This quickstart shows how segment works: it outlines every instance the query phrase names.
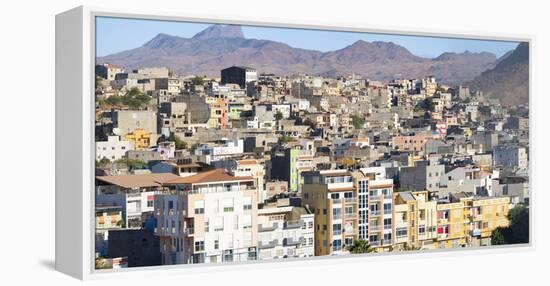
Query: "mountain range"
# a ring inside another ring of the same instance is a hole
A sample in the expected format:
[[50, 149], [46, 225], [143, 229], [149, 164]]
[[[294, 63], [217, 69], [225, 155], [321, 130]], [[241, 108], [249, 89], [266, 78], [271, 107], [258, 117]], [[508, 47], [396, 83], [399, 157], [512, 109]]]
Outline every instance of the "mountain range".
[[324, 52], [293, 47], [276, 41], [245, 38], [239, 25], [213, 25], [190, 38], [186, 38], [164, 34], [158, 34], [140, 47], [98, 58], [97, 63], [111, 63], [127, 69], [142, 67], [152, 67], [165, 66], [181, 75], [193, 75], [220, 76], [220, 70], [233, 65], [243, 65], [256, 68], [260, 73], [291, 74], [303, 73], [328, 76], [344, 75], [355, 73], [371, 79], [387, 81], [396, 77], [409, 78], [416, 78], [434, 75], [440, 81], [447, 84], [460, 84], [471, 81], [483, 72], [493, 68], [500, 62], [494, 54], [487, 52], [476, 53], [472, 52], [454, 53], [446, 52], [435, 58], [427, 58], [414, 55], [404, 47], [391, 42], [368, 42], [361, 40], [339, 50]]
[[499, 60], [495, 67], [484, 72], [469, 83], [470, 89], [483, 91], [485, 95], [500, 99], [502, 104], [508, 106], [522, 104], [527, 104], [529, 99], [529, 44], [526, 42], [522, 42], [512, 51], [504, 55], [502, 60]]

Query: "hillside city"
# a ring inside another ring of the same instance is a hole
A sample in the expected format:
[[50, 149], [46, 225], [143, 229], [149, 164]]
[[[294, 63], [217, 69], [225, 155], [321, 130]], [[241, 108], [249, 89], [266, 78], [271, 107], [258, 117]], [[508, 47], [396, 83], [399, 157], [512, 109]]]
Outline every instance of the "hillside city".
[[529, 242], [529, 104], [504, 105], [497, 99], [464, 85], [448, 86], [429, 74], [422, 78], [396, 78], [384, 83], [354, 74], [330, 77], [301, 74], [270, 74], [251, 66], [227, 66], [215, 77], [180, 75], [166, 67], [147, 67], [128, 70], [110, 63], [98, 63], [96, 67], [95, 174], [95, 249], [96, 269], [200, 263], [220, 263], [373, 253], [468, 248]]

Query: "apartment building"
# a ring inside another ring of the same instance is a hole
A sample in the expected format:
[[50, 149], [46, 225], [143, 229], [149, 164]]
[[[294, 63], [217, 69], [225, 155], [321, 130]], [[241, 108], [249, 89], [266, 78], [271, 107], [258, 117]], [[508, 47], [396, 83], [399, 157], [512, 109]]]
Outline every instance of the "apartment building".
[[434, 240], [437, 239], [437, 200], [430, 199], [430, 195], [428, 191], [420, 191], [416, 192], [400, 192], [394, 194], [394, 207], [393, 218], [395, 235], [394, 242], [394, 248], [403, 250], [414, 249], [431, 249], [435, 248]]
[[471, 246], [485, 246], [490, 245], [490, 237], [493, 230], [498, 227], [504, 227], [508, 226], [509, 222], [507, 218], [510, 202], [510, 197], [476, 197], [469, 193], [459, 192], [451, 195], [449, 202], [439, 202], [437, 206], [438, 225], [437, 228], [437, 238], [438, 248], [451, 248]]
[[310, 257], [314, 255], [314, 215], [306, 208], [299, 206], [293, 206], [289, 204], [289, 198], [284, 198], [272, 203], [264, 204], [258, 211], [258, 259], [263, 260], [282, 258], [299, 257]]
[[133, 150], [134, 146], [134, 142], [124, 140], [120, 140], [120, 136], [108, 136], [107, 141], [96, 141], [96, 160], [100, 160], [106, 158], [112, 161], [118, 160], [125, 157], [128, 150]]
[[258, 211], [258, 192], [253, 176], [240, 177], [221, 169], [215, 169], [190, 176], [177, 178], [164, 184], [171, 188], [171, 194], [155, 196], [155, 217], [158, 223], [155, 233], [160, 239], [163, 264], [198, 263], [209, 263], [256, 260], [257, 255]]
[[371, 167], [369, 168], [363, 168], [358, 171], [353, 172], [354, 184], [357, 191], [358, 201], [358, 237], [359, 239], [368, 241], [369, 245], [377, 251], [381, 251], [390, 250], [393, 236], [392, 205], [393, 183], [393, 179], [386, 179], [386, 169], [383, 167]]
[[425, 152], [425, 146], [428, 139], [432, 138], [431, 134], [425, 133], [415, 133], [417, 134], [403, 135], [398, 135], [392, 138], [392, 145], [395, 150], [404, 151], [411, 151], [421, 153]]
[[166, 189], [161, 185], [166, 182], [180, 177], [170, 173], [160, 173], [158, 174], [144, 174], [128, 175], [106, 176], [100, 176], [96, 177], [96, 206], [120, 206], [122, 209], [123, 221], [121, 224], [128, 228], [141, 228], [147, 219], [152, 216], [154, 203], [154, 195], [163, 193]]
[[481, 197], [471, 201], [469, 217], [470, 217], [470, 232], [472, 245], [477, 246], [486, 246], [490, 245], [490, 238], [493, 230], [498, 227], [506, 227], [510, 224], [507, 218], [510, 202], [510, 197]]
[[343, 254], [348, 252], [346, 248], [352, 245], [354, 241], [358, 239], [358, 212], [357, 193], [351, 173], [345, 170], [324, 170], [320, 171], [311, 171], [303, 173], [304, 179], [304, 184], [302, 187], [302, 193], [303, 205], [314, 213], [315, 227], [315, 255], [334, 255]]
[[277, 146], [271, 150], [271, 158], [270, 179], [281, 180], [288, 182], [288, 190], [291, 192], [301, 192], [303, 181], [302, 173], [313, 169], [313, 151], [301, 145], [297, 145], [290, 147], [283, 147]]

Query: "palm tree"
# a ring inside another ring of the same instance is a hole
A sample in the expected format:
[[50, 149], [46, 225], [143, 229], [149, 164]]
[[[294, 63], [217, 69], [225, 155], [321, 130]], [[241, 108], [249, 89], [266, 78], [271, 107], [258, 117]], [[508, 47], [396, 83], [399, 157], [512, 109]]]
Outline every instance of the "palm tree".
[[352, 254], [354, 254], [369, 253], [374, 252], [374, 249], [370, 247], [370, 246], [366, 240], [359, 239], [359, 240], [354, 241], [353, 245], [349, 246], [348, 249]]

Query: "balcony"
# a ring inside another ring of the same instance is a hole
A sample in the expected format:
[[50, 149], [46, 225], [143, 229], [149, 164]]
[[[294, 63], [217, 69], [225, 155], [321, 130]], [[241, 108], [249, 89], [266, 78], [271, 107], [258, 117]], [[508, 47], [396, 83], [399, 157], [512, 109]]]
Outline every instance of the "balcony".
[[264, 232], [273, 231], [278, 228], [278, 224], [276, 223], [272, 223], [274, 224], [270, 226], [258, 225], [258, 232]]
[[355, 213], [346, 213], [345, 216], [346, 219], [355, 219], [357, 218], [357, 214]]
[[382, 225], [369, 225], [368, 228], [369, 232], [378, 232], [382, 230]]
[[371, 210], [370, 213], [371, 216], [377, 216], [381, 215], [381, 212], [378, 210]]
[[344, 203], [347, 204], [355, 204], [357, 201], [357, 199], [355, 198], [344, 198]]
[[294, 246], [302, 244], [300, 240], [294, 240], [291, 238], [284, 238], [283, 241], [283, 246]]
[[375, 195], [377, 196], [369, 196], [369, 200], [372, 201], [379, 201], [381, 200], [381, 196], [379, 195]]
[[332, 201], [333, 206], [335, 204], [342, 204], [342, 201], [344, 200], [340, 199], [331, 199]]
[[390, 224], [386, 225], [384, 225], [384, 230], [392, 229], [392, 225]]
[[288, 221], [284, 223], [284, 229], [297, 229], [302, 227], [302, 222], [300, 221]]
[[392, 210], [391, 209], [389, 210], [384, 210], [384, 213], [385, 215], [392, 214]]
[[276, 239], [273, 240], [268, 242], [264, 242], [260, 241], [258, 247], [260, 249], [264, 249], [273, 248], [277, 246], [278, 244], [278, 240]]
[[376, 247], [381, 245], [381, 241], [369, 241], [369, 245], [372, 247]]
[[194, 228], [189, 228], [189, 227], [184, 230], [184, 234], [189, 235], [194, 235]]

